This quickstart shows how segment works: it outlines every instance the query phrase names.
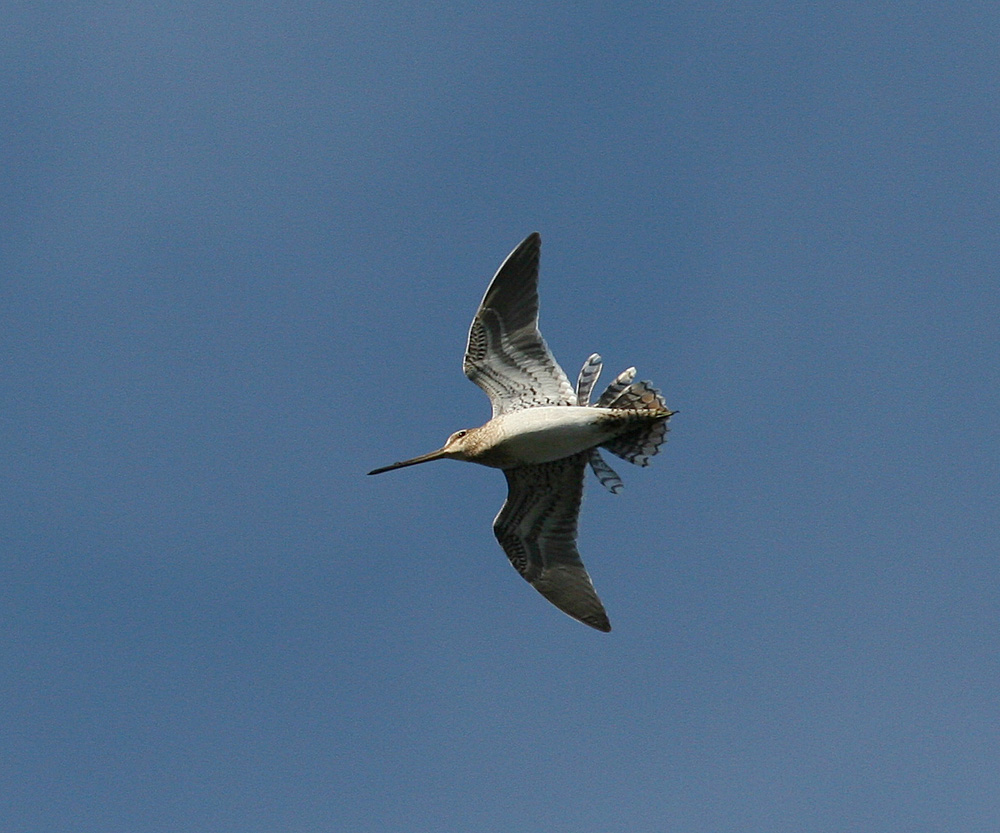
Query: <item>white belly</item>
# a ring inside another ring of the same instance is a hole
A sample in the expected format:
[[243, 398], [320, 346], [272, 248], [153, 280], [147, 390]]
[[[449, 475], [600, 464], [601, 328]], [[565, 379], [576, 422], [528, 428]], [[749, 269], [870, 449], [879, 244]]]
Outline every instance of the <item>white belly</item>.
[[601, 408], [570, 406], [551, 406], [521, 410], [497, 417], [499, 440], [496, 444], [497, 450], [525, 465], [544, 463], [570, 456], [595, 447], [613, 437], [616, 432], [614, 422], [605, 418], [611, 411]]

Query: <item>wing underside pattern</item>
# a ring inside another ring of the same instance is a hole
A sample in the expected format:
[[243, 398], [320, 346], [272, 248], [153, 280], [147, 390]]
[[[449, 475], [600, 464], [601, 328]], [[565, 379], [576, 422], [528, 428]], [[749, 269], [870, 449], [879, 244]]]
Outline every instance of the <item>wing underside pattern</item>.
[[506, 259], [494, 277], [482, 301], [471, 326], [463, 367], [465, 374], [489, 396], [494, 416], [531, 407], [573, 404], [576, 393], [538, 331], [538, 295], [537, 291], [540, 239], [536, 232], [526, 238]]
[[507, 499], [494, 522], [494, 533], [515, 569], [537, 590], [563, 612], [601, 631], [610, 631], [610, 623], [577, 550], [576, 543], [578, 518], [583, 488], [584, 472], [590, 452], [583, 452], [570, 457], [544, 464], [505, 470], [509, 491]]

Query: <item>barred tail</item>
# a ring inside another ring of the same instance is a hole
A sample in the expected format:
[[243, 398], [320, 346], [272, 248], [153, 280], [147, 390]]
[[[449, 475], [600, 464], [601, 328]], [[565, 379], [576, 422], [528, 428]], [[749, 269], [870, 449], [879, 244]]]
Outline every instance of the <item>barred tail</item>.
[[648, 466], [650, 457], [657, 454], [666, 437], [668, 429], [667, 423], [672, 414], [659, 391], [644, 381], [629, 384], [634, 376], [634, 368], [624, 373], [613, 383], [599, 400], [600, 406], [618, 410], [633, 412], [637, 427], [605, 443], [603, 447], [617, 456], [639, 466]]

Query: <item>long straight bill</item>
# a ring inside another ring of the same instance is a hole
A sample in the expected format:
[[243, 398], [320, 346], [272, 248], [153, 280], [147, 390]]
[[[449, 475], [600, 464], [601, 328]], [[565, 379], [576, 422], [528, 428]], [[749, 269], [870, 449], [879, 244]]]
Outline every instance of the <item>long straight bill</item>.
[[409, 460], [394, 463], [390, 465], [373, 470], [367, 473], [373, 475], [400, 468], [440, 459], [446, 456], [446, 450], [444, 448], [413, 458]]

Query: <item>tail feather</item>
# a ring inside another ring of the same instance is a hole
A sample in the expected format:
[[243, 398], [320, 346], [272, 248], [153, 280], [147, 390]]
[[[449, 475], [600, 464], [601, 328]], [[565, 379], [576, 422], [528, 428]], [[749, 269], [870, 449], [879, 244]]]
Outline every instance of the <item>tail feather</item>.
[[605, 407], [621, 410], [640, 411], [669, 411], [661, 394], [657, 389], [653, 388], [649, 382], [642, 381], [629, 385], [619, 392]]
[[592, 469], [599, 482], [613, 494], [619, 494], [624, 488], [624, 484], [619, 476], [606, 462], [601, 455], [598, 449], [594, 448], [590, 452], [589, 462]]
[[590, 403], [590, 398], [592, 390], [601, 372], [602, 366], [602, 360], [600, 354], [594, 353], [587, 359], [582, 368], [578, 378], [576, 390], [578, 406], [588, 406]]
[[621, 373], [608, 387], [603, 393], [596, 404], [596, 407], [603, 407], [601, 408], [613, 407], [612, 403], [627, 389], [635, 377], [636, 369], [631, 367]]
[[634, 412], [639, 426], [611, 440], [603, 445], [611, 453], [636, 465], [647, 466], [651, 457], [657, 454], [666, 437], [668, 429], [667, 423], [672, 414], [659, 391], [648, 382], [642, 381], [621, 387], [612, 394], [612, 389], [629, 374], [628, 370], [612, 384], [599, 401], [602, 407]]
[[649, 465], [649, 458], [658, 453], [661, 446], [665, 440], [668, 429], [667, 424], [670, 414], [664, 414], [653, 423], [635, 431], [618, 437], [602, 446], [611, 453], [633, 464], [644, 467]]

